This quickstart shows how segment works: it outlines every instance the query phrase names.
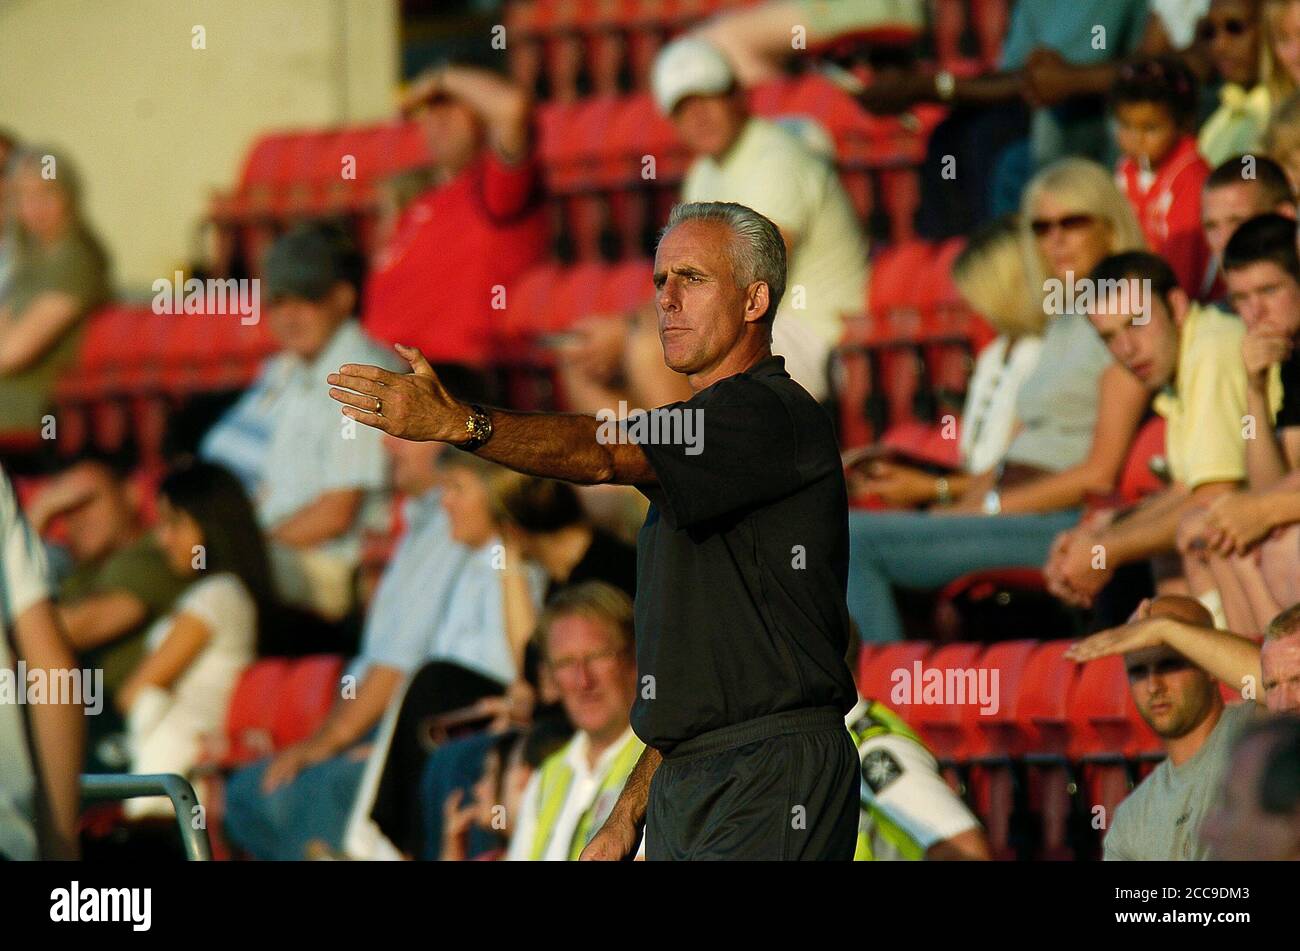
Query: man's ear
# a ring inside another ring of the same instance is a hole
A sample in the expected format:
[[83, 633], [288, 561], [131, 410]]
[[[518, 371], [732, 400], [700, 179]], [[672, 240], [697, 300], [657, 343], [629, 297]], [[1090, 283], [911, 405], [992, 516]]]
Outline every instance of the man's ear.
[[746, 322], [752, 322], [760, 320], [767, 316], [770, 303], [769, 287], [765, 281], [756, 281], [750, 285], [747, 291], [745, 318]]
[[355, 312], [357, 301], [357, 290], [350, 282], [337, 281], [330, 290], [330, 307], [340, 313], [350, 316]]
[[1181, 327], [1191, 308], [1191, 301], [1189, 295], [1179, 286], [1168, 292], [1167, 303], [1171, 312], [1171, 316], [1176, 326]]

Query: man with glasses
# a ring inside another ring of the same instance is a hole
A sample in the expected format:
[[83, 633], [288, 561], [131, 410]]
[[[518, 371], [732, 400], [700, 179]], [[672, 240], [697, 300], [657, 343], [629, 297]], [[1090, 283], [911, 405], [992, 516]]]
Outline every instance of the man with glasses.
[[[1209, 857], [1200, 836], [1200, 825], [1214, 802], [1232, 742], [1256, 713], [1255, 703], [1225, 705], [1214, 677], [1163, 643], [1124, 654], [1131, 695], [1141, 717], [1160, 738], [1167, 757], [1117, 808], [1104, 841], [1104, 860], [1203, 860]], [[1168, 617], [1201, 627], [1212, 626], [1208, 611], [1197, 601], [1178, 595], [1155, 599], [1150, 606], [1150, 617]]]
[[577, 732], [567, 744], [545, 761], [529, 782], [507, 856], [510, 860], [574, 860], [610, 814], [626, 780], [645, 748], [631, 728], [629, 714], [637, 689], [636, 664], [633, 646], [633, 603], [625, 593], [605, 582], [589, 581], [561, 590], [546, 607], [538, 627], [538, 641], [567, 715]]

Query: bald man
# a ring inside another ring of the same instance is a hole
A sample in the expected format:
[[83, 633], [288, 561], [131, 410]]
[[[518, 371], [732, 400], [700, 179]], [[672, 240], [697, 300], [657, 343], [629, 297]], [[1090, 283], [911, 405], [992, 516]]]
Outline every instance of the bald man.
[[[1142, 718], [1160, 738], [1167, 757], [1117, 808], [1104, 842], [1105, 860], [1205, 860], [1209, 854], [1200, 837], [1200, 824], [1214, 802], [1232, 742], [1256, 712], [1253, 702], [1226, 707], [1214, 677], [1168, 644], [1154, 638], [1134, 641], [1123, 654], [1132, 697]], [[1214, 634], [1210, 613], [1195, 599], [1168, 595], [1143, 604], [1139, 622], [1155, 628], [1161, 619]], [[1077, 648], [1070, 654], [1077, 660], [1083, 660]]]

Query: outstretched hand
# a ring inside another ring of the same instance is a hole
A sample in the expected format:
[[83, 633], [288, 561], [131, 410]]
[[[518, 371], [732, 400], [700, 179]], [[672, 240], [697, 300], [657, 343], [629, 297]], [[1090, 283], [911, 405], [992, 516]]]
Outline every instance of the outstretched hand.
[[470, 413], [469, 408], [451, 396], [419, 349], [398, 344], [394, 349], [412, 368], [410, 374], [395, 373], [375, 366], [346, 364], [326, 379], [331, 385], [329, 396], [343, 405], [342, 415], [397, 437], [415, 441], [463, 442], [469, 440], [465, 425]]

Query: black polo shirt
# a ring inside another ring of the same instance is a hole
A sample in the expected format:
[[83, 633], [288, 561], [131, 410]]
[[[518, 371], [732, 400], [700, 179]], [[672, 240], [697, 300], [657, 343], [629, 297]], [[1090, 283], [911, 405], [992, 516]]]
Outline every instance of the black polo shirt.
[[[846, 713], [856, 702], [855, 685], [844, 658], [850, 629], [845, 599], [848, 562], [847, 499], [840, 458], [830, 418], [816, 401], [785, 372], [783, 357], [771, 357], [694, 395], [690, 400], [660, 408], [658, 427], [628, 428], [629, 438], [643, 446], [659, 484], [638, 487], [652, 503], [638, 537], [636, 632], [639, 685], [631, 719], [635, 733], [647, 744], [665, 751], [698, 734], [775, 713], [830, 705]], [[703, 435], [695, 445], [686, 440], [649, 442], [657, 435]], [[685, 412], [694, 413], [696, 434], [671, 416]]]
[[1289, 357], [1280, 364], [1280, 380], [1283, 391], [1283, 398], [1275, 419], [1275, 432], [1300, 425], [1300, 345], [1296, 345]]

